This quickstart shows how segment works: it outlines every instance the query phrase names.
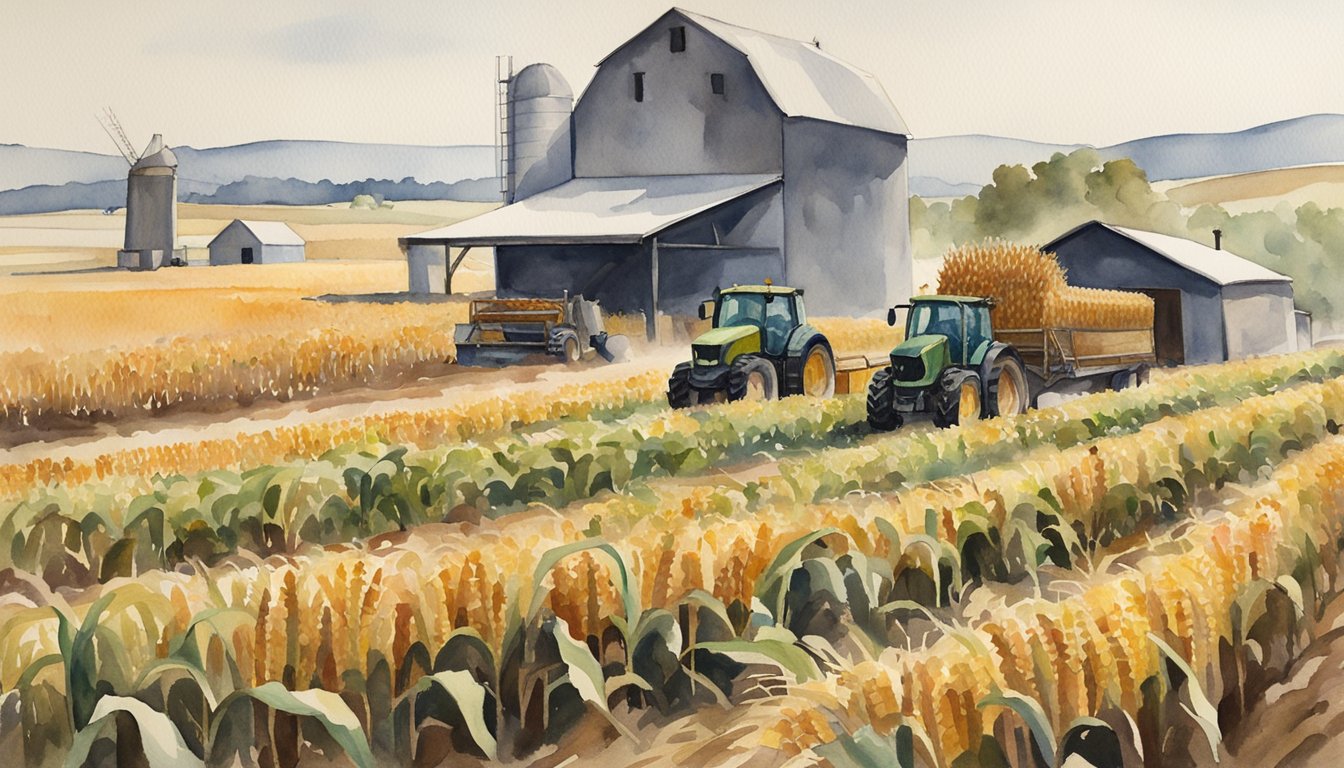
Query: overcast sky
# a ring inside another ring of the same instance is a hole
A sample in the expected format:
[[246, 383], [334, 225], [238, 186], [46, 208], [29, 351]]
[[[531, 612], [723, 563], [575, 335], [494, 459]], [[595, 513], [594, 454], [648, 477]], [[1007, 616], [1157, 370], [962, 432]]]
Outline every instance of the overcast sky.
[[[517, 67], [539, 60], [555, 64], [579, 92], [600, 58], [669, 8], [668, 0], [457, 2], [422, 0], [343, 2], [300, 0], [77, 2], [65, 0], [0, 0], [0, 142], [112, 152], [94, 116], [103, 105], [114, 108], [137, 146], [157, 130], [173, 145], [218, 146], [276, 138], [424, 144], [493, 143], [494, 55], [512, 53]], [[780, 35], [811, 41], [879, 77], [917, 137], [982, 133], [1053, 142], [1107, 144], [1162, 133], [1236, 130], [1304, 114], [1344, 111], [1344, 3], [1182, 0], [1106, 2], [1082, 0], [859, 0], [843, 3], [797, 0], [681, 0], [682, 7]]]

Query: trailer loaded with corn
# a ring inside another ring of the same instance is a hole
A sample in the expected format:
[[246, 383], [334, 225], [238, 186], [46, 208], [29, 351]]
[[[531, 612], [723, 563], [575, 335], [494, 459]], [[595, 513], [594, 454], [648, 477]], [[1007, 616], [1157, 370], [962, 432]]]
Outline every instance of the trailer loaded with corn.
[[897, 429], [909, 413], [929, 413], [939, 427], [979, 418], [1016, 414], [1036, 406], [1041, 394], [1089, 391], [1101, 388], [1119, 389], [1145, 382], [1154, 358], [1152, 299], [1136, 293], [1075, 288], [1066, 284], [1064, 273], [1053, 256], [1030, 247], [993, 243], [963, 248], [949, 255], [940, 274], [940, 294], [917, 297], [888, 311], [888, 323], [896, 325], [899, 310], [907, 310], [905, 339], [891, 351], [890, 364], [874, 375], [868, 388], [868, 423], [877, 430]]

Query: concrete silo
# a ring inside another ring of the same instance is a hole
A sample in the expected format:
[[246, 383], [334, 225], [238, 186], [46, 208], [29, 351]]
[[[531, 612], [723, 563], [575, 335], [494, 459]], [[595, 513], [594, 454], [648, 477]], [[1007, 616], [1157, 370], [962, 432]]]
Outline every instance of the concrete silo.
[[183, 257], [183, 252], [175, 250], [176, 230], [177, 161], [173, 152], [165, 146], [161, 134], [155, 134], [142, 155], [132, 166], [128, 175], [124, 248], [118, 252], [118, 266], [133, 269], [155, 269]]
[[508, 109], [507, 127], [508, 145], [507, 203], [512, 203], [570, 180], [573, 176], [571, 120], [573, 107], [573, 91], [559, 71], [549, 64], [538, 63], [527, 66], [509, 80], [507, 97]]

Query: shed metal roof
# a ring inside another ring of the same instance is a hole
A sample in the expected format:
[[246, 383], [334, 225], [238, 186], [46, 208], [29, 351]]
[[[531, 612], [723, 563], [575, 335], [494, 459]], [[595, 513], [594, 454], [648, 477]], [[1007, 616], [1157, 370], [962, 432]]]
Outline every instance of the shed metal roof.
[[241, 225], [247, 229], [264, 245], [304, 245], [306, 241], [286, 224], [282, 222], [246, 220], [237, 219], [224, 229], [226, 230], [235, 223]]
[[406, 244], [487, 245], [531, 244], [636, 243], [686, 219], [780, 181], [780, 174], [750, 175], [681, 175], [667, 176], [578, 178], [489, 213], [454, 224], [403, 238]]
[[1043, 249], [1046, 250], [1083, 229], [1094, 225], [1106, 228], [1141, 245], [1181, 267], [1200, 275], [1220, 286], [1244, 283], [1267, 282], [1292, 282], [1292, 278], [1269, 269], [1225, 250], [1219, 250], [1189, 239], [1130, 228], [1110, 225], [1099, 221], [1092, 221], [1075, 228], [1057, 238]]
[[815, 44], [782, 37], [742, 27], [675, 7], [670, 13], [678, 14], [743, 54], [780, 110], [787, 116], [809, 118], [907, 136], [911, 133], [904, 120], [879, 82], [870, 74], [823, 51]]

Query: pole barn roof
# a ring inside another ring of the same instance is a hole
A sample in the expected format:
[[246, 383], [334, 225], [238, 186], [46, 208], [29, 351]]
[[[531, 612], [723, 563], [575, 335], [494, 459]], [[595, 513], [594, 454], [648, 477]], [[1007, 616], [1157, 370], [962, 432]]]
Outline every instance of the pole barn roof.
[[781, 181], [779, 174], [727, 175], [713, 174], [641, 177], [600, 177], [575, 179], [502, 208], [462, 222], [403, 238], [405, 245], [479, 245], [599, 243], [637, 243], [681, 221]]
[[1098, 221], [1092, 221], [1074, 228], [1041, 248], [1049, 252], [1068, 238], [1089, 227], [1102, 227], [1139, 244], [1162, 257], [1221, 286], [1245, 283], [1268, 282], [1292, 282], [1292, 278], [1273, 271], [1228, 251], [1215, 249], [1189, 239], [1111, 225]]
[[809, 118], [909, 137], [910, 132], [904, 120], [879, 82], [870, 74], [821, 50], [818, 45], [769, 34], [731, 24], [675, 7], [664, 16], [676, 14], [727, 44], [745, 56], [772, 99], [785, 116]]

